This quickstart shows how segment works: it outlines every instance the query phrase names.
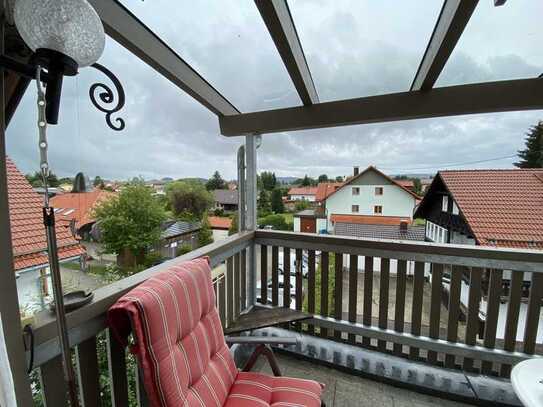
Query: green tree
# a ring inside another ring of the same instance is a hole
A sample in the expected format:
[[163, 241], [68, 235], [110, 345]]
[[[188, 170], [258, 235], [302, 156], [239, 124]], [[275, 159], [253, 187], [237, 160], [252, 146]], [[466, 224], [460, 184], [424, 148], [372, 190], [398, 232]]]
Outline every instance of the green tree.
[[266, 190], [271, 191], [276, 187], [277, 183], [276, 177], [274, 173], [265, 171], [260, 174], [261, 184], [262, 182], [262, 188]]
[[213, 204], [213, 198], [211, 194], [201, 183], [194, 181], [176, 181], [167, 185], [166, 190], [166, 194], [168, 198], [170, 207], [175, 216], [183, 219], [192, 220], [201, 220], [204, 214]]
[[258, 205], [259, 216], [265, 216], [271, 213], [271, 204], [269, 195], [269, 191], [262, 189], [259, 194]]
[[274, 230], [278, 230], [293, 231], [293, 224], [286, 221], [284, 216], [277, 214], [273, 214], [259, 219], [258, 222], [260, 227], [267, 226], [267, 225], [272, 226]]
[[518, 151], [518, 156], [521, 160], [513, 164], [517, 167], [522, 168], [543, 168], [543, 121], [539, 121], [537, 125], [531, 127], [526, 135], [525, 142], [525, 149]]
[[[34, 187], [44, 187], [42, 173], [37, 171], [32, 174], [28, 174], [25, 176], [29, 183]], [[51, 170], [47, 178], [48, 183], [48, 187], [57, 187], [61, 184], [60, 183], [58, 178]]]
[[419, 178], [413, 178], [413, 189], [416, 194], [420, 196], [423, 194], [422, 188], [422, 184]]
[[94, 179], [93, 184], [94, 187], [102, 189], [104, 188], [105, 184], [101, 177], [100, 176], [96, 176]]
[[312, 184], [312, 180], [307, 176], [309, 175], [305, 175], [303, 179], [302, 178], [301, 186], [311, 186]]
[[295, 210], [297, 211], [301, 211], [309, 208], [310, 207], [310, 203], [309, 202], [305, 200], [300, 200], [302, 201], [297, 201], [295, 204]]
[[[335, 313], [335, 276], [334, 272], [335, 268], [335, 255], [329, 255], [328, 274], [328, 316], [333, 317]], [[320, 315], [321, 311], [321, 297], [322, 275], [322, 262], [320, 262], [316, 271], [315, 276], [315, 313]], [[305, 296], [302, 308], [304, 312], [308, 312], [308, 296]]]
[[327, 182], [329, 180], [327, 175], [325, 174], [323, 174], [318, 177], [318, 183], [325, 182]]
[[165, 219], [165, 213], [163, 208], [153, 197], [152, 190], [144, 185], [141, 180], [127, 185], [118, 195], [106, 200], [101, 201], [94, 209], [94, 216], [100, 225], [102, 241], [107, 252], [115, 253], [121, 255], [119, 264], [123, 267], [128, 267], [143, 264], [145, 253], [148, 248], [160, 240], [162, 223]]
[[227, 184], [218, 171], [215, 171], [213, 175], [207, 182], [205, 186], [208, 191], [211, 191], [219, 189], [225, 189], [227, 188]]
[[282, 197], [282, 193], [281, 189], [276, 187], [272, 192], [271, 195], [271, 210], [275, 213], [283, 213], [285, 209], [284, 206]]
[[341, 176], [337, 176], [335, 179], [336, 182], [343, 182], [344, 180], [345, 179]]
[[201, 229], [199, 230], [198, 239], [199, 246], [202, 247], [207, 245], [213, 243], [214, 239], [213, 240], [213, 235], [209, 222], [208, 217], [206, 212], [203, 217], [201, 225]]
[[232, 216], [232, 222], [228, 232], [228, 236], [238, 233], [238, 215], [237, 213]]

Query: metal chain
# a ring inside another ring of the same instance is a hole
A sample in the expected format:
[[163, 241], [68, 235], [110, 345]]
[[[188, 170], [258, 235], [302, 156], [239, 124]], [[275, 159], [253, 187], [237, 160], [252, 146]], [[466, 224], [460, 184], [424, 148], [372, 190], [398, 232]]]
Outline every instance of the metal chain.
[[38, 121], [37, 121], [39, 137], [40, 165], [40, 169], [43, 181], [44, 189], [44, 204], [45, 208], [49, 208], [48, 182], [49, 172], [49, 167], [47, 154], [48, 148], [47, 138], [46, 105], [45, 93], [42, 86], [41, 77], [41, 72], [42, 68], [38, 65], [36, 69], [37, 100], [38, 110]]

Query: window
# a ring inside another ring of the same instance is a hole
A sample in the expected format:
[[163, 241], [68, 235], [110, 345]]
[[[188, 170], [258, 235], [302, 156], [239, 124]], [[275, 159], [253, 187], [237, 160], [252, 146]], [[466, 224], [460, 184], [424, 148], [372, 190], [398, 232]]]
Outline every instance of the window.
[[378, 205], [374, 206], [374, 214], [379, 215], [383, 214], [382, 213], [382, 206]]
[[375, 187], [375, 195], [379, 196], [382, 195], [383, 195], [383, 187]]
[[449, 196], [446, 195], [442, 196], [442, 210], [443, 212], [447, 212], [448, 208], [448, 197]]
[[353, 187], [352, 190], [352, 195], [355, 196], [360, 195], [360, 188], [358, 187]]
[[359, 211], [359, 205], [352, 205], [352, 212], [354, 213], [358, 213]]
[[459, 213], [459, 209], [455, 202], [453, 200], [453, 205], [452, 212], [454, 215], [458, 215]]

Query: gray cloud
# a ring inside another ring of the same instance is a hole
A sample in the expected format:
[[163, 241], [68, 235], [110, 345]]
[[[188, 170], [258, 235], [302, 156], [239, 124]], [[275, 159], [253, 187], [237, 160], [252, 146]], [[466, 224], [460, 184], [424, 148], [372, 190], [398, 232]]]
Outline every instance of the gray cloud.
[[[71, 175], [80, 170], [110, 178], [209, 176], [216, 168], [227, 178], [235, 178], [236, 150], [244, 139], [221, 137], [215, 116], [117, 44], [109, 39], [101, 62], [118, 75], [126, 90], [127, 106], [119, 113], [126, 121], [126, 130], [117, 134], [106, 127], [103, 116], [92, 107], [87, 94], [90, 84], [104, 78], [94, 70], [84, 69], [77, 78], [67, 78], [62, 101], [61, 124], [50, 128], [50, 156], [53, 169], [61, 175]], [[377, 164], [391, 173], [422, 167], [490, 158], [515, 153], [522, 145], [525, 130], [543, 116], [539, 111], [421, 120], [265, 135], [259, 154], [259, 168], [283, 175], [348, 174], [353, 165]], [[321, 100], [330, 100], [401, 91], [409, 88], [440, 8], [439, 2], [425, 4], [415, 12], [413, 5], [389, 1], [377, 2], [322, 2], [293, 0], [290, 5]], [[226, 1], [185, 2], [184, 6], [170, 0], [139, 2], [125, 0], [127, 5], [243, 112], [300, 105], [299, 99], [254, 4], [250, 2]], [[535, 46], [514, 42], [518, 24], [501, 25], [498, 35], [492, 25], [494, 9], [482, 4], [474, 16], [478, 26], [469, 26], [439, 81], [438, 86], [481, 81], [533, 76], [542, 69], [543, 61]], [[34, 88], [29, 88], [8, 130], [8, 152], [24, 172], [35, 170], [38, 162]], [[535, 42], [532, 32], [542, 30], [535, 21], [536, 10], [507, 3], [499, 12], [499, 22], [513, 16], [527, 20], [523, 28]], [[483, 164], [487, 167], [511, 166], [512, 159]], [[497, 36], [501, 42], [499, 47], [491, 41]]]

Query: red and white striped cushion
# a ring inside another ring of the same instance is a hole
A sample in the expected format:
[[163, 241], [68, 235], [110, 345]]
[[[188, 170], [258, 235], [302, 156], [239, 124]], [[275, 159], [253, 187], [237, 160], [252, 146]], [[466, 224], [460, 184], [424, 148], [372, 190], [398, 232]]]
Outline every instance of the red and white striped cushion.
[[288, 378], [277, 378], [255, 373], [238, 372], [225, 341], [215, 301], [208, 258], [202, 258], [173, 267], [152, 277], [125, 295], [112, 306], [108, 313], [109, 326], [120, 341], [126, 346], [128, 337], [132, 331], [137, 342], [130, 349], [136, 355], [140, 368], [143, 372], [145, 388], [152, 405], [165, 407], [194, 406], [320, 406], [321, 386], [314, 381]]

